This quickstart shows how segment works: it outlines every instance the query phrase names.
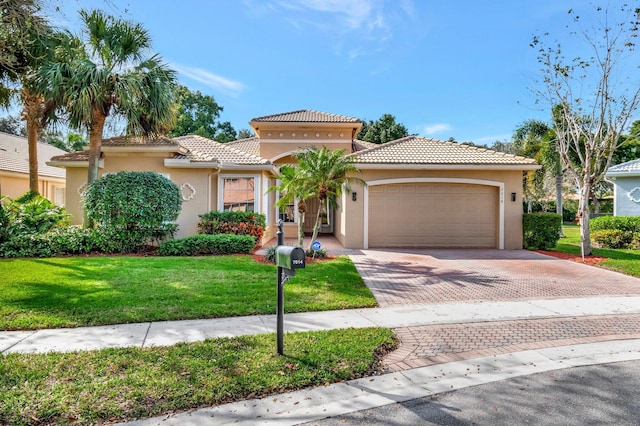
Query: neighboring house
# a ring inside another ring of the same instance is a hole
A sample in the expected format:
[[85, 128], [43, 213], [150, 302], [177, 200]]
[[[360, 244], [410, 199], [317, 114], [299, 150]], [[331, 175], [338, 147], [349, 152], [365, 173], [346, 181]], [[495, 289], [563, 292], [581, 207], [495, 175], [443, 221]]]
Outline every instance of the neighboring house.
[[[26, 138], [0, 132], [0, 194], [12, 198], [18, 197], [29, 191], [29, 164], [28, 143]], [[52, 157], [66, 154], [66, 152], [51, 145], [38, 142], [38, 189], [41, 195], [47, 198], [57, 205], [61, 206], [65, 205], [65, 170], [47, 165], [47, 161]]]
[[[184, 203], [178, 220], [180, 237], [196, 233], [199, 215], [212, 210], [249, 210], [264, 213], [268, 221], [263, 243], [275, 237], [275, 221], [280, 217], [285, 220], [285, 233], [288, 238], [296, 235], [297, 212], [292, 207], [283, 214], [275, 208], [277, 194], [267, 190], [276, 184], [273, 175], [281, 165], [295, 163], [292, 153], [313, 146], [346, 150], [361, 171], [359, 176], [368, 184], [354, 186], [338, 200], [339, 207], [325, 218], [321, 232], [332, 234], [347, 248], [392, 247], [468, 247], [510, 249], [522, 249], [522, 172], [539, 168], [534, 160], [479, 148], [431, 139], [411, 136], [381, 145], [376, 145], [354, 139], [363, 123], [355, 118], [309, 110], [253, 118], [249, 124], [258, 136], [223, 144], [198, 136], [187, 136], [149, 141], [118, 138], [103, 140], [100, 174], [122, 171], [155, 171], [168, 177], [180, 187]], [[76, 224], [82, 220], [80, 197], [86, 183], [87, 153], [72, 153], [52, 158], [49, 164], [67, 169], [67, 206]], [[318, 203], [309, 202], [304, 229], [311, 231]]]
[[614, 216], [640, 216], [640, 159], [638, 159], [610, 167], [605, 174], [605, 179], [614, 185]]

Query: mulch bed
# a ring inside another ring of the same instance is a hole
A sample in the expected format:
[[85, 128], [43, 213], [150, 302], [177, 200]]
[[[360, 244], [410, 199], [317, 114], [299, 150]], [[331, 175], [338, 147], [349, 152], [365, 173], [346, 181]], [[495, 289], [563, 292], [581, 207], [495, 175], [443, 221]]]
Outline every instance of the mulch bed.
[[536, 252], [561, 259], [568, 260], [580, 263], [584, 263], [589, 265], [593, 265], [595, 266], [607, 260], [607, 258], [599, 256], [591, 255], [584, 257], [584, 262], [581, 255], [578, 255], [560, 252], [554, 251], [536, 250]]

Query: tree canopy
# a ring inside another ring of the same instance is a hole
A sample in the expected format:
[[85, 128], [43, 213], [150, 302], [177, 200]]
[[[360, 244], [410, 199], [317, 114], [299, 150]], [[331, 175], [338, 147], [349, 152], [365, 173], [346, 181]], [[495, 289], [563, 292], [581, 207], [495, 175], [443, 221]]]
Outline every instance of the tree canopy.
[[363, 126], [356, 137], [358, 139], [377, 144], [381, 144], [404, 137], [409, 135], [408, 130], [402, 123], [396, 123], [395, 116], [388, 114], [384, 114], [377, 120], [367, 122], [363, 119]]
[[537, 93], [540, 100], [547, 102], [554, 123], [558, 151], [564, 168], [574, 181], [579, 193], [578, 217], [581, 225], [581, 238], [583, 254], [591, 254], [591, 242], [589, 232], [589, 199], [592, 187], [603, 180], [604, 174], [611, 164], [614, 153], [621, 142], [620, 136], [640, 104], [640, 79], [637, 72], [628, 72], [638, 68], [639, 62], [635, 47], [639, 29], [639, 9], [626, 5], [606, 7], [594, 6], [593, 14], [588, 16], [596, 25], [582, 25], [584, 14], [580, 17], [573, 8], [569, 12], [572, 23], [567, 26], [567, 42], [564, 46], [557, 42], [558, 35], [544, 34], [534, 36], [531, 46], [537, 50], [541, 71]]
[[81, 36], [65, 33], [57, 58], [39, 69], [41, 87], [48, 98], [56, 101], [62, 106], [70, 126], [77, 130], [86, 130], [89, 134], [89, 150], [88, 185], [97, 179], [104, 125], [109, 116], [120, 116], [126, 121], [126, 135], [141, 135], [146, 137], [166, 133], [173, 123], [174, 117], [173, 103], [176, 80], [176, 72], [167, 67], [159, 55], [148, 55], [152, 39], [142, 25], [115, 18], [100, 11], [89, 11], [81, 10], [80, 15], [83, 25]]
[[175, 107], [177, 116], [175, 125], [169, 133], [170, 136], [175, 137], [189, 135], [197, 135], [224, 143], [236, 140], [238, 136], [230, 122], [219, 122], [220, 113], [223, 111], [223, 107], [216, 102], [213, 96], [203, 94], [199, 91], [192, 91], [186, 87], [181, 85], [176, 89], [176, 100]]

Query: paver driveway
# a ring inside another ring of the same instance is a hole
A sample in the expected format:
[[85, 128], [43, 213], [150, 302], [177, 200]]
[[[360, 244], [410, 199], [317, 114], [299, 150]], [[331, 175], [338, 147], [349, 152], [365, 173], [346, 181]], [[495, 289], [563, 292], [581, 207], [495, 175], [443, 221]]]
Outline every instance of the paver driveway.
[[380, 306], [450, 302], [485, 301], [604, 296], [640, 295], [640, 279], [595, 267], [556, 258], [525, 250], [472, 250], [387, 249], [352, 251], [350, 256], [367, 285], [372, 290]]

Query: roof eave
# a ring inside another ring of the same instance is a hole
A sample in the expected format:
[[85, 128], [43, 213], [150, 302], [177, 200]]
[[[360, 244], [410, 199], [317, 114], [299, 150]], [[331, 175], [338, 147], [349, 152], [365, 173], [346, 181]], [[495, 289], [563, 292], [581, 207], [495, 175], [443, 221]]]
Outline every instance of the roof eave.
[[605, 178], [628, 177], [636, 177], [640, 176], [640, 171], [632, 172], [627, 172], [629, 171], [625, 172], [608, 172], [605, 174]]
[[543, 166], [535, 164], [525, 164], [519, 165], [509, 164], [505, 165], [499, 164], [425, 164], [403, 163], [395, 163], [391, 164], [387, 163], [358, 163], [357, 161], [353, 163], [360, 169], [365, 169], [369, 170], [376, 169], [398, 169], [429, 170], [510, 170], [527, 171], [540, 169]]
[[134, 145], [122, 146], [102, 146], [101, 149], [104, 152], [166, 152], [170, 153], [175, 152], [180, 152], [182, 147], [176, 144], [172, 146], [162, 146], [144, 145], [140, 145], [132, 146]]
[[164, 160], [165, 167], [170, 168], [220, 168], [220, 163], [216, 161], [209, 161], [195, 162], [191, 160], [187, 159], [177, 159], [169, 158]]
[[251, 169], [249, 170], [269, 171], [273, 170], [273, 164], [245, 164], [247, 165], [232, 163], [220, 163], [221, 170], [244, 170]]
[[[89, 161], [49, 161], [45, 163], [50, 166], [64, 168], [80, 168], [84, 167], [85, 168], [89, 167]], [[99, 168], [104, 168], [104, 159], [100, 159], [98, 165]]]

